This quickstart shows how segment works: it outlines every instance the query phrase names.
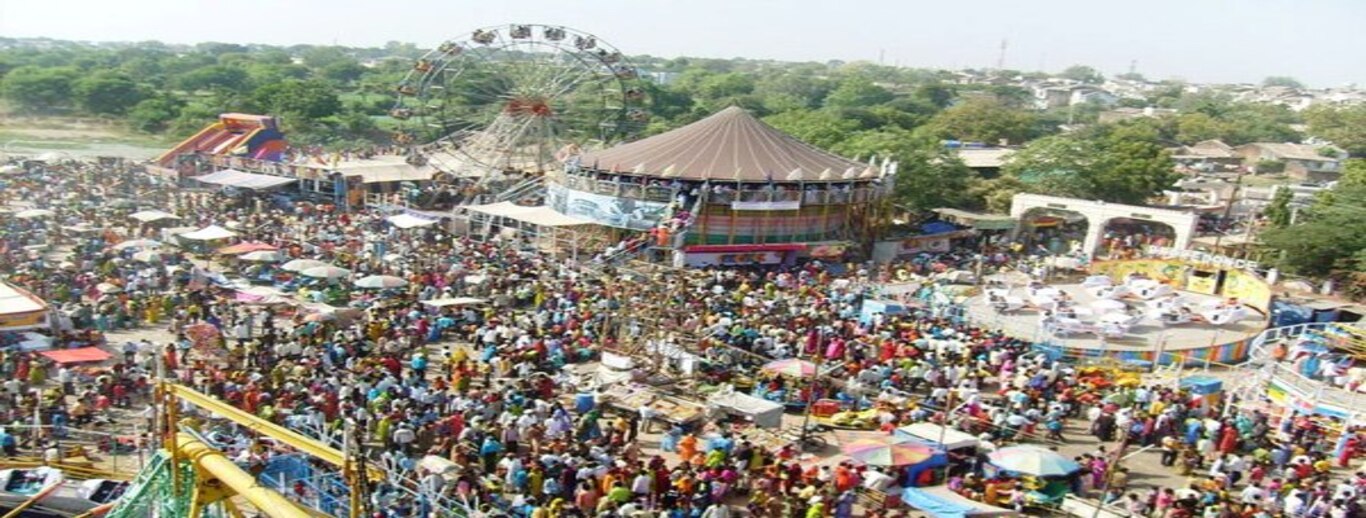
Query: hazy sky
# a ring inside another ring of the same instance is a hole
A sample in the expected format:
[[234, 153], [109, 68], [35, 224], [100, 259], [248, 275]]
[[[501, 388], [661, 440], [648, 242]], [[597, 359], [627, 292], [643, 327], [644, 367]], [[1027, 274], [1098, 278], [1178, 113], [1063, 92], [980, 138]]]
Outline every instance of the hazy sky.
[[413, 42], [428, 48], [446, 39], [463, 38], [471, 28], [515, 22], [564, 25], [595, 34], [631, 55], [775, 58], [786, 60], [877, 60], [881, 51], [886, 64], [938, 68], [993, 67], [1002, 39], [1009, 40], [1005, 63], [1008, 68], [1056, 71], [1074, 63], [1090, 64], [1108, 74], [1123, 73], [1135, 59], [1138, 71], [1152, 78], [1179, 78], [1204, 82], [1256, 82], [1269, 75], [1288, 75], [1315, 86], [1335, 86], [1353, 82], [1366, 85], [1366, 0], [977, 0], [973, 1], [869, 0], [557, 0], [223, 0], [0, 0], [0, 35], [102, 41], [157, 40], [180, 43], [219, 41], [240, 43], [378, 45], [393, 40]]

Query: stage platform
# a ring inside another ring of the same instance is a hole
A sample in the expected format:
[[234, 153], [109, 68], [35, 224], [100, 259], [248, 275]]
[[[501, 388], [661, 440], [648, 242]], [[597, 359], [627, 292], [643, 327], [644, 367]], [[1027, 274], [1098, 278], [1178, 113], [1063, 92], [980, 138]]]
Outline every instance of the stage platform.
[[[1040, 348], [1058, 356], [1074, 358], [1111, 358], [1125, 362], [1150, 365], [1162, 356], [1160, 364], [1179, 362], [1191, 365], [1209, 362], [1229, 364], [1241, 363], [1247, 359], [1252, 339], [1268, 325], [1267, 316], [1257, 313], [1241, 321], [1217, 327], [1209, 324], [1193, 322], [1165, 327], [1149, 315], [1130, 328], [1124, 337], [1102, 339], [1094, 334], [1053, 335], [1042, 327], [1040, 311], [1028, 307], [1012, 313], [998, 313], [987, 300], [985, 293], [969, 298], [966, 304], [967, 318], [974, 323], [990, 329], [1000, 329], [1010, 336], [1038, 343]], [[1080, 307], [1089, 308], [1098, 299], [1078, 284], [1056, 284], [1050, 286], [1064, 292]], [[1218, 302], [1220, 298], [1182, 291], [1178, 291], [1184, 298], [1201, 302]], [[1144, 300], [1135, 298], [1120, 299], [1132, 310], [1148, 311]], [[1009, 294], [1029, 299], [1024, 287], [1013, 287]]]

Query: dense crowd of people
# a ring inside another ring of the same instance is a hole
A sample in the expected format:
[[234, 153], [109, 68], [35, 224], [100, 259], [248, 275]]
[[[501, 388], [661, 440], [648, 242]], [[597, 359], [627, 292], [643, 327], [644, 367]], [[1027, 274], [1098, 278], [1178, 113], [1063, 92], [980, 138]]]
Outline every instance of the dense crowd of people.
[[[369, 492], [371, 511], [386, 517], [429, 516], [439, 508], [475, 507], [511, 516], [725, 517], [735, 515], [825, 517], [905, 515], [905, 510], [874, 509], [859, 501], [860, 491], [940, 484], [982, 503], [1021, 510], [1041, 504], [1048, 486], [1099, 497], [1141, 516], [1360, 516], [1366, 475], [1342, 476], [1362, 448], [1360, 431], [1327, 419], [1279, 419], [1174, 387], [1138, 382], [1114, 383], [1037, 351], [1026, 341], [935, 312], [862, 313], [868, 290], [886, 282], [984, 263], [993, 268], [1029, 262], [1018, 249], [980, 255], [958, 250], [889, 265], [804, 263], [795, 265], [653, 271], [574, 261], [537, 248], [521, 237], [451, 235], [439, 225], [402, 229], [375, 210], [340, 212], [328, 205], [252, 194], [183, 190], [128, 169], [73, 162], [30, 166], [24, 173], [3, 178], [0, 205], [52, 210], [37, 217], [0, 216], [0, 272], [58, 309], [54, 347], [95, 344], [117, 354], [103, 370], [61, 365], [14, 346], [3, 351], [4, 423], [22, 422], [39, 411], [48, 425], [76, 426], [114, 415], [152, 418], [146, 403], [157, 371], [260, 417], [339, 445], [344, 430], [355, 430], [371, 460], [392, 476]], [[888, 432], [912, 423], [942, 423], [978, 438], [975, 450], [950, 453], [947, 469], [930, 471], [813, 456], [800, 440], [773, 444], [755, 439], [747, 425], [712, 416], [682, 423], [649, 407], [619, 408], [594, 393], [575, 367], [594, 366], [604, 353], [633, 351], [683, 350], [685, 355], [654, 354], [634, 378], [661, 373], [687, 379], [696, 394], [731, 385], [795, 409], [831, 399], [848, 412], [870, 412], [867, 429]], [[1086, 429], [1101, 445], [1074, 459], [1081, 471], [1058, 480], [991, 469], [987, 453], [1011, 443], [1065, 444]], [[1162, 464], [1191, 479], [1189, 486], [1140, 490], [1120, 460], [1126, 449], [1158, 448]], [[229, 424], [207, 421], [229, 454], [258, 473], [276, 453]], [[173, 246], [136, 242], [173, 240], [166, 227], [204, 227], [212, 223], [234, 231], [231, 240]], [[820, 374], [805, 379], [765, 372], [767, 362], [795, 357], [817, 364]], [[315, 260], [347, 270], [340, 278], [315, 278], [282, 267], [298, 258]], [[233, 243], [282, 254], [278, 261], [251, 261], [218, 252]], [[373, 274], [398, 277], [403, 285], [385, 289], [358, 289], [352, 281]], [[109, 343], [108, 336], [128, 329], [163, 330], [165, 338]], [[654, 234], [676, 233], [691, 217], [681, 207]], [[129, 215], [153, 207], [177, 217], [142, 223]], [[437, 472], [420, 466], [427, 458], [444, 459], [451, 468]], [[298, 486], [294, 496], [311, 503], [320, 489]], [[484, 303], [445, 304], [456, 297], [478, 297]]]

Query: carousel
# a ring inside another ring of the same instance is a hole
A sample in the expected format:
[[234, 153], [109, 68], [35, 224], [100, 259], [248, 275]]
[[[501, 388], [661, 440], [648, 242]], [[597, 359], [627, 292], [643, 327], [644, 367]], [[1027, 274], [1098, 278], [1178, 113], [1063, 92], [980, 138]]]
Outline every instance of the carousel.
[[867, 240], [874, 215], [890, 190], [896, 164], [886, 160], [863, 162], [851, 160], [814, 148], [766, 124], [739, 107], [730, 107], [702, 120], [662, 134], [598, 151], [586, 151], [568, 160], [563, 171], [551, 175], [546, 199], [556, 210], [626, 232], [652, 231], [676, 220], [683, 224], [667, 225], [668, 235], [657, 235], [655, 244], [681, 252], [674, 258], [689, 265], [776, 264], [794, 260], [799, 255], [839, 257], [849, 244]]

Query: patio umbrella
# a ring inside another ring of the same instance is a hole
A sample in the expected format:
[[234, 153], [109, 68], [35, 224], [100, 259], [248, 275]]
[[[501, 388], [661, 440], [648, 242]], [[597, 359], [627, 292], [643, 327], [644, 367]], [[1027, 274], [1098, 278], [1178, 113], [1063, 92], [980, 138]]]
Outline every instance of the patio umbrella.
[[54, 211], [46, 209], [28, 209], [15, 213], [14, 216], [21, 219], [31, 219], [45, 217], [55, 214]]
[[795, 377], [809, 377], [815, 375], [817, 368], [815, 364], [809, 361], [794, 358], [790, 359], [776, 360], [768, 363], [763, 366], [763, 370], [781, 375]]
[[402, 287], [407, 285], [408, 281], [398, 277], [386, 275], [372, 275], [356, 280], [353, 285], [361, 288], [376, 289], [385, 289]]
[[163, 256], [161, 252], [157, 250], [143, 250], [133, 253], [132, 260], [147, 263], [156, 263], [163, 262]]
[[335, 279], [348, 276], [351, 272], [346, 269], [329, 265], [324, 266], [319, 266], [303, 270], [300, 273], [305, 276], [324, 279]]
[[280, 268], [286, 271], [297, 272], [301, 272], [308, 269], [332, 265], [323, 261], [308, 259], [297, 259], [284, 263]]
[[899, 438], [887, 436], [877, 438], [859, 439], [843, 445], [842, 452], [853, 459], [869, 465], [880, 466], [903, 466], [916, 464], [932, 458], [936, 451], [929, 446], [909, 438]]
[[1002, 470], [1029, 475], [1040, 476], [1064, 476], [1080, 470], [1080, 466], [1074, 461], [1054, 451], [1033, 445], [1021, 445], [1002, 448], [987, 455], [990, 464]]
[[285, 260], [286, 256], [282, 253], [276, 250], [259, 250], [239, 255], [240, 260], [252, 262], [279, 262]]
[[144, 239], [135, 239], [121, 242], [112, 246], [113, 249], [118, 250], [123, 250], [133, 248], [155, 248], [164, 246], [164, 244], [156, 240]]

